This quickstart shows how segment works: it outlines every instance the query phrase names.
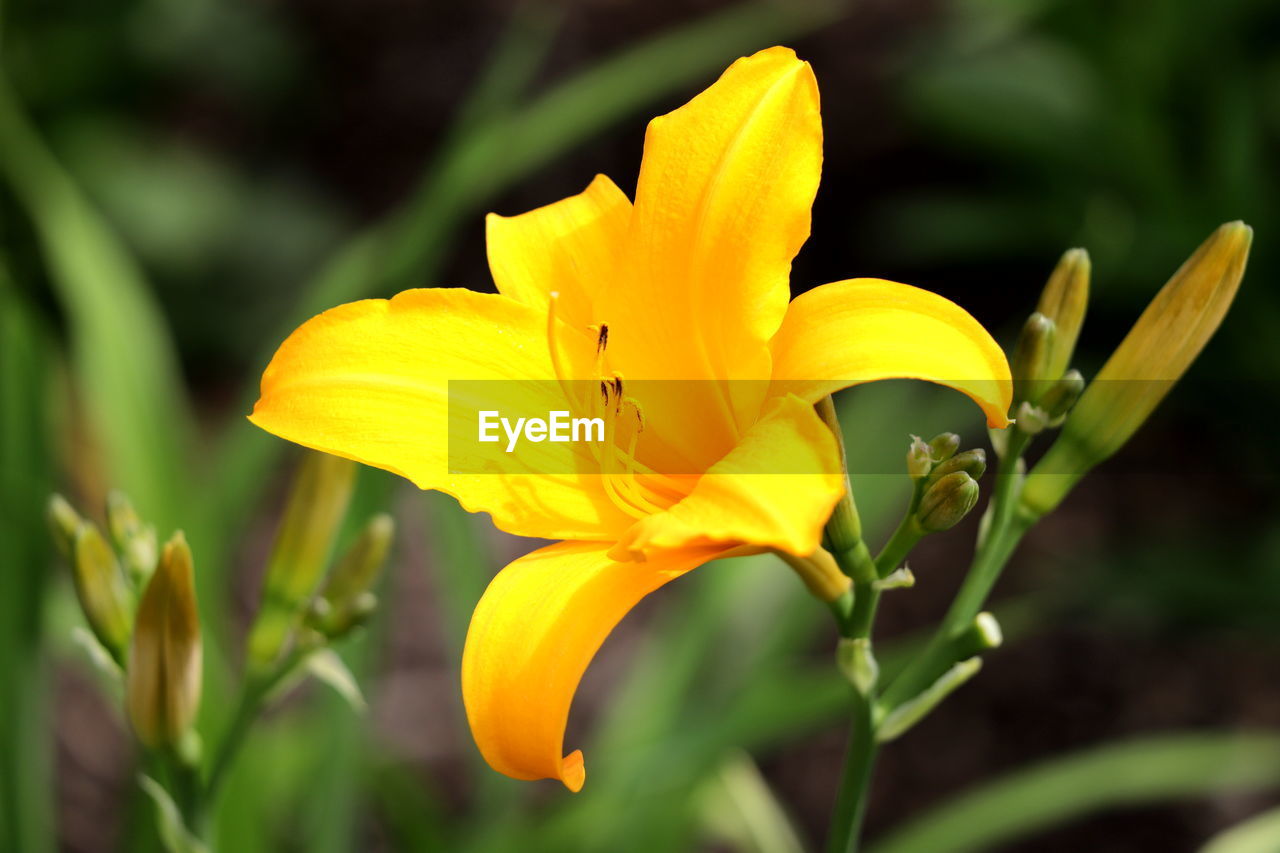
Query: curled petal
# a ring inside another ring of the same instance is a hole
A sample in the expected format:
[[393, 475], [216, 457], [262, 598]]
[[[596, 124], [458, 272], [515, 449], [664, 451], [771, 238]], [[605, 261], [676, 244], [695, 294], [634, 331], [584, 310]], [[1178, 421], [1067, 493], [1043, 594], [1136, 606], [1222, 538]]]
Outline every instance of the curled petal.
[[897, 378], [921, 379], [951, 387], [971, 397], [983, 409], [990, 427], [1002, 428], [1008, 424], [1007, 414], [1012, 398], [1012, 380], [1005, 354], [987, 331], [967, 312], [942, 296], [907, 285], [876, 279], [855, 279], [823, 285], [795, 298], [773, 343], [774, 379], [781, 389], [814, 402], [841, 388], [870, 381]]
[[496, 770], [517, 779], [559, 778], [571, 791], [579, 791], [586, 777], [581, 751], [564, 754], [564, 732], [573, 696], [586, 667], [612, 629], [639, 600], [658, 587], [724, 552], [724, 548], [689, 548], [654, 555], [645, 563], [619, 563], [609, 557], [607, 543], [562, 542], [538, 550], [509, 564], [494, 578], [475, 610], [468, 633], [462, 661], [462, 690], [470, 728], [483, 757]]

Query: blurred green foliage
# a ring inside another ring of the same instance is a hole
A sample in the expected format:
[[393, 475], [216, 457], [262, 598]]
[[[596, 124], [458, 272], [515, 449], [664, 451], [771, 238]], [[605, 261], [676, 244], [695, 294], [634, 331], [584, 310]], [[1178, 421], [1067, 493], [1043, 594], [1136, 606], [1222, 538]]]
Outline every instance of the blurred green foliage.
[[[270, 146], [271, 136], [292, 137], [291, 115], [326, 98], [307, 83], [318, 62], [287, 4], [202, 0], [60, 0], [6, 4], [0, 65], [0, 560], [6, 579], [0, 629], [0, 849], [51, 850], [55, 838], [47, 649], [66, 647], [41, 631], [46, 598], [68, 595], [53, 582], [41, 507], [59, 480], [90, 496], [121, 485], [162, 529], [186, 528], [196, 554], [203, 620], [212, 632], [205, 696], [221, 696], [242, 639], [235, 570], [272, 501], [284, 446], [240, 419], [270, 349], [300, 320], [341, 302], [433, 281], [449, 260], [453, 241], [495, 195], [617, 125], [708, 79], [737, 54], [811, 33], [841, 17], [841, 4], [748, 2], [650, 37], [547, 85], [533, 86], [572, 7], [521, 3], [495, 43], [482, 74], [397, 207], [373, 221]], [[1100, 287], [1081, 350], [1098, 360], [1184, 252], [1221, 220], [1246, 218], [1262, 238], [1229, 330], [1175, 405], [1197, 413], [1228, 404], [1213, 381], [1224, 376], [1255, 394], [1280, 366], [1277, 348], [1260, 346], [1280, 316], [1279, 263], [1266, 239], [1280, 224], [1275, 191], [1280, 130], [1280, 60], [1265, 34], [1280, 27], [1274, 4], [1253, 0], [1200, 3], [957, 0], [926, 22], [892, 74], [924, 179], [867, 202], [863, 242], [915, 269], [977, 271], [1009, 262], [1029, 282], [1071, 243], [1089, 247]], [[820, 616], [795, 579], [763, 557], [714, 564], [668, 591], [590, 731], [591, 784], [574, 798], [493, 774], [474, 753], [440, 780], [398, 755], [337, 697], [318, 692], [270, 717], [231, 776], [216, 831], [224, 850], [395, 849], [465, 851], [686, 849], [715, 840], [764, 851], [794, 843], [786, 809], [769, 806], [740, 750], [763, 756], [840, 719], [847, 696], [824, 657]], [[1280, 596], [1280, 528], [1272, 518], [1261, 531], [1185, 526], [1158, 545], [1094, 555], [1067, 595], [1115, 617], [1273, 633]], [[359, 478], [354, 519], [395, 503], [432, 567], [440, 631], [456, 668], [470, 612], [501, 557], [485, 526], [440, 495], [405, 494], [393, 477], [368, 470]], [[936, 827], [990, 828], [988, 815], [1018, 808], [1027, 834], [1076, 815], [1054, 784], [1085, 791], [1139, 755], [1104, 751], [1071, 764], [1066, 784], [1043, 768], [1044, 795], [1010, 784], [923, 819], [885, 849], [930, 851]], [[850, 395], [848, 447], [874, 471], [902, 453], [905, 433], [981, 428], [963, 404], [941, 392], [888, 385]], [[882, 529], [907, 495], [902, 477], [854, 478], [867, 526]], [[1238, 434], [1234, 418], [1204, 430], [1205, 453], [1270, 459], [1270, 436]], [[394, 625], [384, 616], [350, 649], [347, 662], [361, 679], [377, 678]], [[1206, 750], [1179, 740], [1149, 765], [1166, 782], [1204, 768]], [[117, 849], [153, 849], [153, 825], [139, 796]], [[725, 838], [724, 816], [746, 808], [766, 825]], [[206, 700], [201, 732], [215, 739], [226, 724], [226, 705]], [[987, 297], [1011, 324], [1032, 308], [1001, 292]], [[469, 744], [460, 706], [440, 711], [454, 743]], [[1202, 788], [1170, 782], [1150, 796], [1180, 796]], [[1207, 576], [1202, 566], [1225, 557], [1235, 569]], [[1245, 484], [1253, 495], [1274, 487], [1265, 476]], [[1020, 804], [1052, 801], [1065, 807], [1037, 812]], [[237, 121], [269, 140], [236, 137]], [[1027, 624], [1050, 619], [1033, 603]]]

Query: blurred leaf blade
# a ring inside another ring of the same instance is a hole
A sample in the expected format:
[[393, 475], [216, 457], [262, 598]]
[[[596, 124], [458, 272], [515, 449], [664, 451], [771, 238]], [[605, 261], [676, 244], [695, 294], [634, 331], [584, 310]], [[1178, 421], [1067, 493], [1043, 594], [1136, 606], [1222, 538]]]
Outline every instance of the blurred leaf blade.
[[958, 853], [990, 849], [1093, 813], [1114, 808], [1234, 791], [1271, 789], [1280, 786], [1280, 733], [1198, 733], [1153, 736], [1095, 747], [1018, 770], [969, 791], [918, 818], [872, 846], [873, 853]]
[[1215, 836], [1201, 849], [1199, 853], [1272, 853], [1280, 844], [1280, 807], [1263, 812], [1229, 828]]

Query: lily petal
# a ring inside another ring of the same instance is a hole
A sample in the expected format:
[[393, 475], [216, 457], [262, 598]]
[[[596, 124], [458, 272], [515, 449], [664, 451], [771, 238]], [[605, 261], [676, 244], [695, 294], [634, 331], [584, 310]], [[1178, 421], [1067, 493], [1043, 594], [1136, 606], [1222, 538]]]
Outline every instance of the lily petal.
[[585, 669], [612, 629], [638, 601], [654, 589], [723, 553], [724, 548], [698, 548], [655, 554], [644, 564], [618, 563], [607, 556], [608, 543], [562, 542], [540, 549], [511, 563], [494, 578], [476, 608], [469, 629], [462, 660], [462, 693], [471, 730], [482, 755], [495, 770], [518, 779], [559, 778], [572, 792], [580, 790], [586, 775], [580, 750], [564, 756], [563, 737], [572, 699]]
[[550, 538], [611, 538], [634, 521], [609, 501], [595, 462], [582, 443], [532, 444], [504, 456], [500, 473], [481, 473], [483, 465], [449, 457], [449, 420], [473, 437], [480, 409], [500, 407], [456, 393], [450, 406], [450, 380], [501, 380], [485, 384], [510, 404], [503, 411], [546, 412], [569, 407], [555, 380], [547, 344], [546, 313], [499, 295], [459, 289], [408, 290], [389, 300], [365, 300], [331, 309], [302, 325], [282, 344], [263, 375], [260, 397], [249, 420], [269, 432], [302, 445], [392, 471], [427, 489], [440, 489], [456, 496], [468, 511], [489, 511], [497, 526], [512, 533]]
[[853, 279], [820, 286], [794, 299], [773, 344], [774, 379], [782, 389], [814, 402], [835, 391], [859, 383], [894, 378], [916, 378], [941, 384], [965, 393], [981, 406], [991, 427], [1004, 428], [1009, 422], [1006, 416], [1012, 400], [1012, 380], [1005, 354], [987, 331], [965, 310], [937, 294], [907, 285], [876, 279]]
[[618, 278], [631, 215], [631, 200], [607, 177], [599, 174], [582, 193], [517, 216], [505, 217], [490, 213], [486, 220], [487, 248], [490, 268], [499, 292], [533, 306], [546, 309], [549, 292], [558, 292], [560, 316], [570, 325], [582, 329], [595, 322], [592, 308], [596, 293]]
[[839, 448], [829, 428], [814, 411], [813, 405], [794, 396], [778, 398], [766, 415], [745, 433], [741, 443], [700, 478], [690, 494], [667, 510], [639, 520], [610, 553], [618, 559], [644, 559], [648, 550], [719, 544], [745, 545], [775, 548], [803, 558], [818, 549], [825, 522], [845, 490]]
[[[631, 379], [765, 380], [769, 375], [768, 343], [786, 312], [790, 263], [810, 232], [810, 210], [820, 177], [822, 136], [817, 87], [811, 68], [788, 49], [772, 48], [735, 62], [716, 83], [674, 112], [652, 120], [648, 129], [632, 220], [625, 285], [603, 293], [598, 314], [611, 325], [610, 363]], [[729, 450], [760, 411], [737, 411], [731, 392], [712, 386], [697, 412], [683, 411], [684, 418], [695, 417], [700, 429], [663, 437], [677, 444], [685, 457], [710, 464]], [[669, 420], [664, 412], [646, 412], [659, 423]]]

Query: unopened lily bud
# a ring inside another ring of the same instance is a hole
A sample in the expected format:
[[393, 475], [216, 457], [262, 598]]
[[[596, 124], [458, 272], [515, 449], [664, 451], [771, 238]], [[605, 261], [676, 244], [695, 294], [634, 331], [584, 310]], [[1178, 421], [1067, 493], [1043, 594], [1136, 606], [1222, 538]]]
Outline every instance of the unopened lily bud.
[[956, 472], [965, 472], [976, 480], [981, 478], [985, 472], [987, 464], [985, 451], [981, 449], [972, 449], [956, 455], [944, 462], [934, 467], [927, 479], [930, 485], [946, 476]]
[[71, 504], [61, 494], [53, 494], [49, 500], [46, 513], [57, 549], [66, 558], [73, 559], [76, 539], [83, 521]]
[[959, 471], [942, 478], [928, 488], [922, 498], [917, 514], [918, 521], [923, 529], [929, 532], [939, 532], [947, 530], [954, 526], [970, 512], [976, 503], [979, 495], [979, 487], [975, 480], [967, 473]]
[[313, 627], [332, 638], [346, 633], [367, 619], [376, 607], [376, 598], [369, 592], [375, 583], [383, 565], [394, 535], [394, 522], [389, 515], [381, 514], [370, 520], [356, 541], [338, 562], [314, 605], [309, 622]]
[[1074, 248], [1063, 254], [1041, 294], [1036, 311], [1054, 322], [1055, 332], [1046, 371], [1046, 379], [1051, 380], [1061, 377], [1069, 365], [1086, 312], [1089, 295], [1091, 265], [1089, 255], [1083, 248]]
[[1065, 417], [1081, 396], [1086, 384], [1083, 377], [1078, 370], [1073, 369], [1068, 371], [1046, 391], [1037, 405], [1048, 418], [1051, 426], [1060, 425]]
[[1010, 366], [1014, 381], [1014, 401], [1035, 400], [1040, 390], [1040, 385], [1049, 375], [1055, 334], [1054, 321], [1036, 311], [1027, 320], [1016, 343]]
[[929, 445], [917, 436], [912, 436], [912, 441], [907, 453], [906, 462], [908, 475], [913, 480], [918, 480], [928, 475], [933, 465], [933, 460]]
[[150, 748], [177, 747], [191, 727], [199, 707], [202, 675], [202, 639], [194, 587], [193, 555], [180, 531], [165, 545], [156, 570], [148, 582], [139, 606], [126, 671], [126, 707], [133, 729], [141, 742]]
[[118, 662], [122, 662], [129, 641], [133, 620], [133, 593], [112, 549], [96, 526], [88, 522], [81, 522], [75, 541], [73, 564], [74, 585], [81, 608], [95, 636]]
[[347, 509], [353, 487], [356, 465], [349, 460], [327, 454], [308, 452], [298, 472], [268, 566], [261, 605], [249, 638], [249, 659], [254, 666], [263, 667], [274, 662], [286, 646], [303, 617], [306, 606], [323, 576], [335, 538]]
[[1015, 429], [1029, 436], [1038, 435], [1050, 426], [1051, 419], [1041, 407], [1028, 401], [1024, 401], [1017, 406], [1014, 419]]
[[158, 556], [158, 546], [154, 527], [141, 521], [132, 504], [124, 493], [117, 490], [110, 493], [107, 499], [107, 513], [108, 527], [116, 547], [122, 556], [130, 576], [136, 585], [145, 583], [154, 570]]
[[1240, 221], [1221, 225], [1178, 270], [1149, 305], [1081, 397], [1066, 420], [1061, 434], [1026, 480], [1021, 497], [1023, 509], [1035, 518], [1053, 510], [1086, 472], [1115, 453], [1133, 435], [1196, 358], [1221, 323], [1238, 290], [1245, 269], [1252, 239], [1252, 229]]
[[934, 463], [941, 463], [952, 457], [958, 451], [960, 444], [960, 438], [956, 433], [947, 432], [934, 437], [929, 443], [931, 455]]

